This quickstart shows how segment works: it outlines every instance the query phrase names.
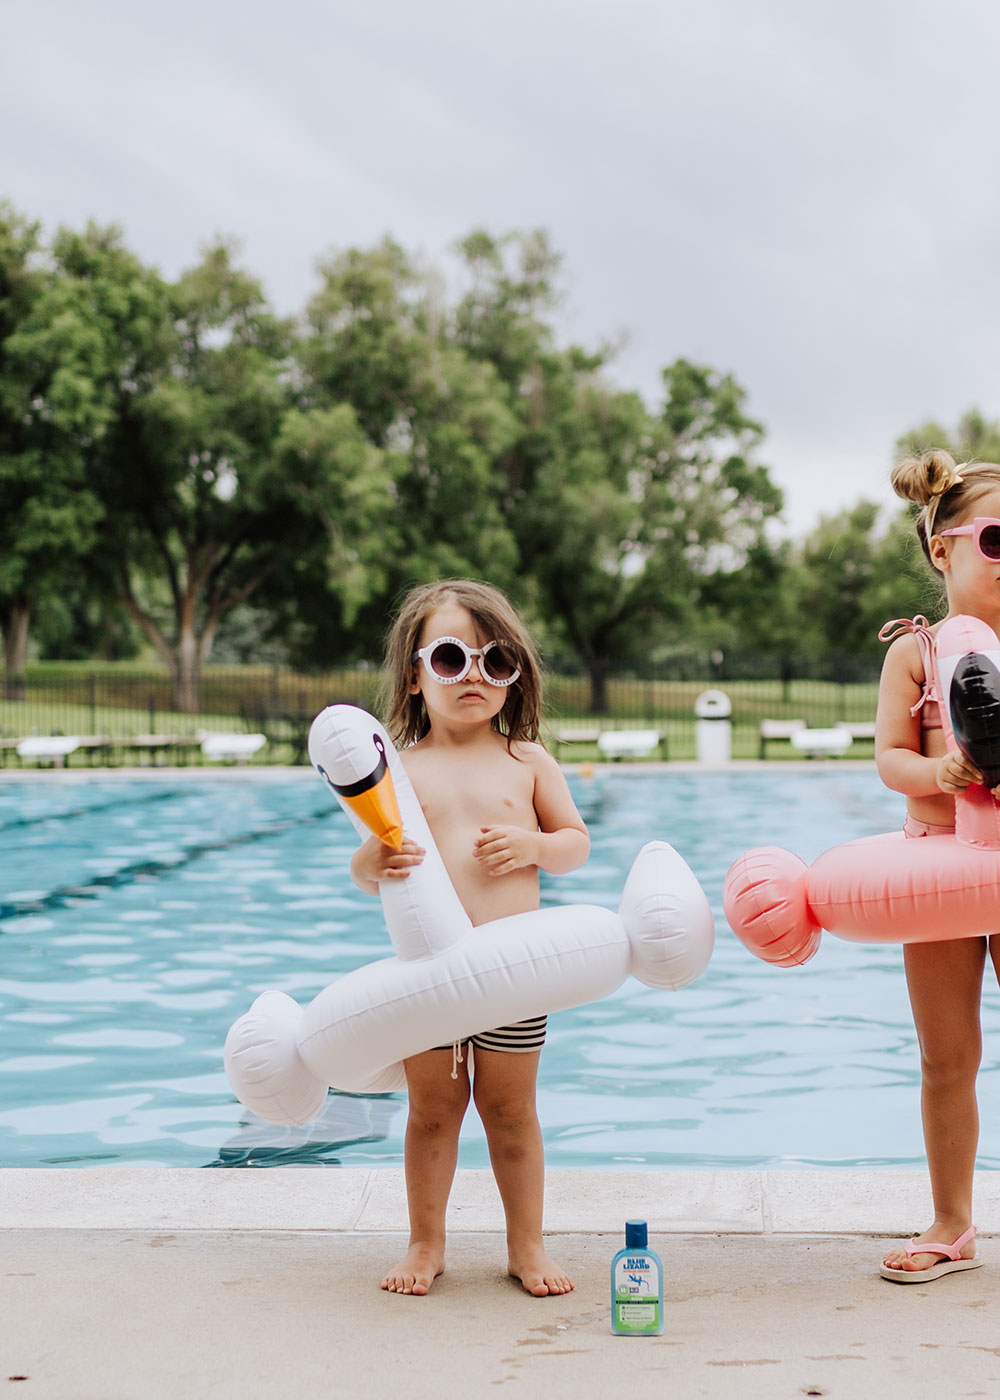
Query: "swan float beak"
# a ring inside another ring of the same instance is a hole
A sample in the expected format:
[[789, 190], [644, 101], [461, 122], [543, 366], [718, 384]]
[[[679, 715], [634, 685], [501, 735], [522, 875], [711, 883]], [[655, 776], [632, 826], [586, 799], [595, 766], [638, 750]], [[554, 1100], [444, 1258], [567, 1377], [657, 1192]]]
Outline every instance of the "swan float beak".
[[378, 736], [373, 736], [375, 746], [380, 754], [379, 762], [371, 773], [356, 781], [345, 784], [335, 783], [327, 772], [320, 769], [329, 784], [370, 831], [384, 843], [397, 851], [401, 850], [403, 833], [400, 809], [382, 743]]

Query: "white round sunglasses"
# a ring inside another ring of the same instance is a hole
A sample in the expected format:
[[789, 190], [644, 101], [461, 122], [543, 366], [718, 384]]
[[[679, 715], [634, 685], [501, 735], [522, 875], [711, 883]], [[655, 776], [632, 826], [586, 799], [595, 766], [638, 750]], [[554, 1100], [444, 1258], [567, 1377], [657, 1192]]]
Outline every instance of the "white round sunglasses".
[[470, 648], [457, 637], [445, 636], [437, 639], [413, 653], [412, 662], [422, 661], [436, 682], [447, 685], [455, 684], [465, 679], [471, 670], [473, 660], [478, 659], [480, 672], [485, 680], [493, 686], [506, 687], [518, 680], [520, 672], [507, 649], [497, 641], [491, 641], [481, 648]]

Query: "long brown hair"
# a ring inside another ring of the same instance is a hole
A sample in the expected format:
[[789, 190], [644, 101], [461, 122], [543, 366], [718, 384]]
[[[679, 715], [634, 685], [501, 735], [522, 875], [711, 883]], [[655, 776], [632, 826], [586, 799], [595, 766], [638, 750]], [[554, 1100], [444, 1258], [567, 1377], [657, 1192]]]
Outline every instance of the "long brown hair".
[[499, 590], [484, 582], [462, 579], [449, 579], [436, 583], [417, 586], [404, 597], [389, 632], [380, 689], [387, 730], [395, 743], [405, 748], [428, 733], [430, 725], [422, 695], [409, 693], [414, 673], [413, 657], [426, 619], [435, 610], [449, 603], [465, 608], [483, 637], [504, 643], [513, 653], [521, 675], [508, 689], [503, 709], [492, 719], [492, 727], [507, 738], [507, 747], [520, 740], [538, 741], [542, 700], [541, 664], [533, 640], [507, 598]]
[[916, 519], [917, 534], [927, 561], [931, 563], [929, 543], [933, 536], [961, 521], [981, 497], [1000, 486], [1000, 463], [956, 463], [951, 454], [942, 448], [925, 452], [900, 462], [891, 473], [891, 483], [896, 494], [923, 506]]

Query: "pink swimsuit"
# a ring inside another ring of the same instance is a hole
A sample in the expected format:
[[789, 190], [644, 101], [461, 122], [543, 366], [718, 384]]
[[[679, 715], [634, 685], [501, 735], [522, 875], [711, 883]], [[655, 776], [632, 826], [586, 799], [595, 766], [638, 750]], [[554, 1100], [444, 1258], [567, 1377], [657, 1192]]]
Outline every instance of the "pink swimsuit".
[[[922, 731], [941, 729], [940, 696], [937, 690], [935, 664], [935, 639], [926, 616], [918, 615], [911, 619], [897, 619], [886, 623], [878, 634], [881, 641], [890, 642], [903, 635], [910, 634], [915, 635], [919, 648], [925, 678], [920, 697], [909, 713], [914, 714], [920, 713]], [[903, 834], [909, 838], [927, 837], [954, 834], [955, 825], [940, 825], [920, 821], [908, 813], [904, 821]]]

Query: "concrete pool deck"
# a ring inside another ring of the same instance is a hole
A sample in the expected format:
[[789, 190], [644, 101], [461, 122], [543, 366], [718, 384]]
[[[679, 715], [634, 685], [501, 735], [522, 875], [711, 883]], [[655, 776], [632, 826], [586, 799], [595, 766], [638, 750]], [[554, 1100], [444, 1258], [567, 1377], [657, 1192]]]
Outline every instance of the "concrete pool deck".
[[[818, 1395], [848, 1398], [1000, 1394], [1000, 1348], [995, 1327], [1000, 1295], [1000, 1248], [989, 1239], [1000, 1219], [1000, 1173], [977, 1174], [977, 1210], [987, 1259], [996, 1247], [996, 1265], [911, 1288], [885, 1283], [876, 1272], [884, 1241], [908, 1234], [928, 1218], [924, 1172], [850, 1170], [549, 1172], [545, 1222], [550, 1252], [575, 1276], [576, 1291], [562, 1297], [534, 1300], [506, 1277], [500, 1204], [489, 1171], [460, 1171], [451, 1200], [449, 1268], [425, 1299], [381, 1293], [377, 1281], [405, 1247], [405, 1200], [401, 1171], [305, 1167], [266, 1169], [20, 1169], [0, 1172], [0, 1388], [50, 1400], [273, 1399], [309, 1394], [449, 1400], [493, 1393], [588, 1397], [645, 1383], [673, 1396], [749, 1400]], [[645, 1217], [665, 1267], [665, 1331], [657, 1339], [617, 1339], [609, 1333], [608, 1270], [627, 1216]]]

